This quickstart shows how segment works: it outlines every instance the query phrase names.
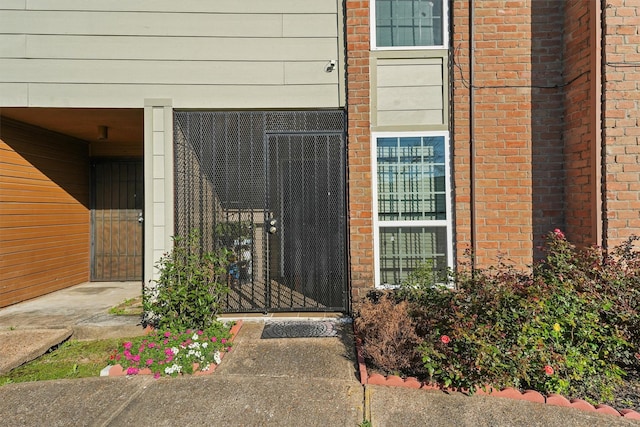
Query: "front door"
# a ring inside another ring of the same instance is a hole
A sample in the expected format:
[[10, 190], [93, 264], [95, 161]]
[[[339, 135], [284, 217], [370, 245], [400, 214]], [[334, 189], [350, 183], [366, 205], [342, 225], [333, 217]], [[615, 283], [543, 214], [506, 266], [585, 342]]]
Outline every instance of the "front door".
[[144, 204], [143, 185], [144, 179], [142, 161], [106, 161], [97, 161], [92, 164], [93, 180], [92, 207], [91, 211], [92, 221], [92, 258], [91, 281], [142, 281], [143, 257], [143, 208]]
[[271, 311], [345, 311], [348, 307], [346, 269], [345, 141], [343, 112], [339, 111], [319, 112], [176, 112], [174, 136], [176, 147], [176, 228], [182, 236], [194, 228], [201, 230], [204, 246], [225, 247], [232, 251], [228, 269], [231, 289], [226, 302], [228, 312]]

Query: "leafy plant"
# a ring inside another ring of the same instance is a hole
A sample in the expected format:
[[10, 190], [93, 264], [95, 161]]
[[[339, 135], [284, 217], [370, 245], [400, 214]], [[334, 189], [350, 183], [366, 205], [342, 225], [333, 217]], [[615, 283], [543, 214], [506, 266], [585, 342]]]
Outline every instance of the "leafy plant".
[[[592, 254], [580, 252], [565, 239], [561, 231], [557, 230], [548, 236], [545, 260], [533, 269], [531, 276], [505, 265], [495, 269], [459, 272], [456, 277], [457, 291], [432, 288], [437, 295], [431, 301], [446, 301], [443, 317], [427, 332], [425, 341], [420, 348], [425, 365], [432, 379], [445, 385], [472, 389], [487, 383], [497, 387], [512, 386], [565, 394], [586, 396], [598, 400], [611, 400], [612, 391], [624, 375], [618, 358], [630, 345], [615, 323], [606, 323], [603, 315], [611, 308], [611, 304], [595, 291], [585, 268], [585, 258], [594, 262]], [[430, 305], [428, 310], [437, 310], [437, 306]], [[450, 338], [443, 342], [445, 336]]]
[[223, 246], [229, 249], [232, 249], [239, 245], [242, 245], [245, 240], [251, 238], [252, 234], [251, 222], [247, 221], [228, 221], [226, 222], [219, 222], [215, 225], [214, 234], [217, 241]]
[[[355, 322], [365, 339], [377, 339], [368, 334], [369, 324], [396, 324], [396, 310], [408, 313], [409, 319], [402, 322], [404, 331], [394, 332], [395, 337], [414, 332], [419, 337], [417, 349], [421, 357], [420, 366], [396, 366], [407, 375], [422, 374], [423, 378], [445, 386], [471, 390], [487, 385], [498, 387], [509, 386], [581, 397], [600, 402], [613, 400], [613, 392], [628, 370], [638, 370], [640, 355], [640, 257], [633, 244], [638, 238], [633, 238], [607, 255], [598, 248], [580, 249], [571, 244], [560, 230], [555, 230], [547, 236], [544, 259], [529, 270], [523, 271], [501, 260], [497, 267], [472, 270], [463, 265], [451, 278], [452, 288], [438, 284], [426, 265], [414, 272], [393, 297], [386, 298], [386, 303], [393, 302], [397, 307], [386, 308], [384, 312], [370, 302], [361, 306], [366, 311], [377, 314], [374, 318], [361, 310], [358, 314], [363, 320]], [[381, 366], [382, 370], [391, 371], [393, 367]], [[396, 351], [393, 346], [388, 346], [387, 352]], [[389, 354], [387, 360], [397, 357]]]
[[144, 323], [149, 324], [158, 329], [180, 331], [191, 330], [206, 330], [219, 324], [217, 318], [222, 306], [222, 300], [229, 290], [227, 283], [227, 252], [224, 248], [214, 252], [207, 252], [202, 250], [200, 233], [195, 229], [186, 238], [174, 236], [174, 246], [170, 253], [163, 256], [157, 265], [161, 275], [154, 286], [143, 294], [143, 306], [145, 314]]
[[198, 370], [205, 371], [209, 370], [211, 364], [219, 364], [221, 360], [221, 354], [230, 349], [230, 334], [228, 325], [220, 323], [204, 331], [188, 329], [184, 332], [178, 332], [154, 330], [150, 335], [133, 340], [124, 342], [120, 350], [113, 351], [110, 358], [113, 363], [118, 363], [125, 369], [128, 375], [136, 375], [143, 369], [148, 368], [156, 378], [164, 375], [173, 376], [183, 373], [192, 374], [197, 363]]

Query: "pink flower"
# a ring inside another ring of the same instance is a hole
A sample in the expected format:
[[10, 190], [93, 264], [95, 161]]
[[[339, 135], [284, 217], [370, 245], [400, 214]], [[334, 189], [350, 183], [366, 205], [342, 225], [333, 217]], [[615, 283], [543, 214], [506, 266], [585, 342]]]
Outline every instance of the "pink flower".
[[153, 378], [156, 379], [160, 378], [160, 374], [161, 373], [157, 372], [155, 374], [154, 372]]
[[153, 359], [147, 359], [146, 361], [146, 365], [150, 366], [151, 365], [153, 364]]
[[156, 346], [157, 345], [153, 342], [151, 342], [148, 344], [148, 348], [155, 348]]
[[564, 239], [565, 237], [564, 233], [558, 228], [555, 228], [553, 232], [556, 238], [560, 239]]
[[164, 334], [165, 339], [166, 338], [169, 338], [171, 335], [172, 334], [168, 331], [167, 330]]
[[136, 355], [132, 357], [132, 360], [135, 362], [139, 362], [140, 360], [140, 355]]
[[127, 375], [137, 375], [139, 371], [138, 368], [133, 367], [129, 367], [128, 369], [127, 367]]
[[197, 335], [202, 335], [203, 333], [203, 331], [202, 330], [198, 330], [197, 333]]
[[440, 338], [440, 341], [444, 344], [446, 345], [447, 344], [450, 342], [450, 337], [446, 335], [442, 335]]
[[123, 345], [124, 348], [128, 350], [132, 348], [132, 342], [124, 342]]
[[165, 355], [169, 356], [173, 356], [173, 352], [171, 348], [166, 348], [164, 351]]
[[211, 340], [212, 342], [216, 342], [217, 341], [217, 337], [212, 337]]
[[544, 370], [545, 374], [548, 375], [552, 375], [554, 374], [554, 370], [551, 366], [547, 365], [545, 365]]
[[226, 344], [227, 341], [224, 337], [222, 340], [221, 338], [221, 343], [224, 344]]
[[167, 345], [169, 341], [168, 339], [165, 339], [163, 342], [164, 345]]

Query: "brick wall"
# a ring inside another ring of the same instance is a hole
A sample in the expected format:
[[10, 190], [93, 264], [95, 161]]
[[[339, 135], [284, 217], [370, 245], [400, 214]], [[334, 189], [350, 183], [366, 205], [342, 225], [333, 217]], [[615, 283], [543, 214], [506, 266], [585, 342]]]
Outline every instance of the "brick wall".
[[369, 60], [370, 37], [369, 22], [369, 1], [357, 1], [347, 0], [346, 4], [347, 82], [348, 126], [348, 175], [349, 189], [348, 193], [350, 254], [350, 278], [352, 289], [352, 297], [356, 300], [364, 296], [367, 290], [374, 286], [374, 262], [373, 249], [371, 167], [370, 105]]
[[[476, 259], [479, 266], [495, 264], [497, 256], [502, 255], [520, 265], [527, 265], [533, 261], [534, 248], [549, 229], [563, 226], [562, 198], [562, 91], [558, 87], [562, 82], [562, 3], [554, 0], [536, 0], [524, 1], [505, 0], [474, 3], [474, 124], [476, 236]], [[456, 197], [456, 234], [458, 258], [470, 244], [471, 230], [469, 91], [469, 2], [460, 0], [453, 3], [453, 101], [454, 174]]]
[[600, 237], [595, 223], [599, 219], [597, 202], [600, 197], [598, 162], [599, 151], [596, 147], [599, 143], [598, 126], [592, 126], [598, 119], [595, 89], [592, 83], [597, 77], [595, 46], [595, 39], [590, 38], [595, 25], [591, 8], [596, 7], [591, 0], [567, 0], [565, 9], [564, 32], [564, 82], [565, 102], [564, 139], [566, 184], [565, 191], [566, 233], [569, 239], [578, 244], [587, 245], [598, 243]]
[[604, 48], [603, 57], [604, 107], [603, 116], [604, 124], [603, 135], [604, 165], [605, 243], [610, 247], [617, 245], [631, 234], [640, 234], [640, 146], [638, 140], [640, 133], [640, 37], [640, 17], [637, 13], [639, 3], [635, 0], [607, 0], [603, 13], [604, 26], [603, 30]]

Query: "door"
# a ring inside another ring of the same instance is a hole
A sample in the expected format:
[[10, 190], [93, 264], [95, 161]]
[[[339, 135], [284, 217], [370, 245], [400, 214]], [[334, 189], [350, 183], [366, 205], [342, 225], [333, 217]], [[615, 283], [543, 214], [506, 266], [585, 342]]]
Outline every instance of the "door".
[[92, 164], [93, 180], [92, 205], [91, 213], [92, 219], [92, 258], [91, 281], [142, 281], [143, 257], [143, 208], [144, 204], [143, 183], [143, 164], [141, 160], [129, 161], [116, 161], [97, 161]]
[[277, 134], [268, 136], [269, 147], [268, 190], [268, 215], [276, 219], [275, 230], [270, 230], [268, 237], [270, 258], [269, 269], [270, 283], [274, 286], [284, 286], [288, 292], [297, 295], [303, 306], [307, 304], [337, 307], [341, 307], [344, 275], [344, 229], [345, 225], [344, 202], [344, 179], [341, 162], [342, 139], [337, 135], [317, 135]]
[[230, 290], [226, 302], [226, 312], [311, 311], [346, 311], [348, 307], [346, 268], [345, 142], [344, 115], [342, 111], [308, 112], [176, 112], [174, 133], [176, 170], [176, 231], [182, 236], [195, 228], [200, 229], [206, 249], [224, 247], [231, 251], [228, 269]]

